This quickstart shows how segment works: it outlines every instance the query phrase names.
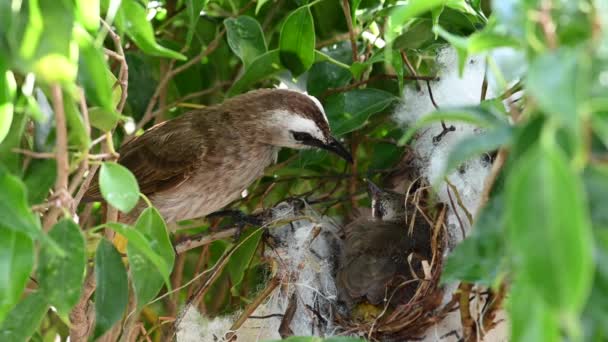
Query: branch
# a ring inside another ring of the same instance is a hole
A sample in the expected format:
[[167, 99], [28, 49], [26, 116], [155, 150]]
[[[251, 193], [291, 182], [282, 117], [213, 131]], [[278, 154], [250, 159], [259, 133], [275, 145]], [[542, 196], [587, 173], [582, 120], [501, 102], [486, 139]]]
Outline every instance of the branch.
[[355, 33], [353, 26], [351, 11], [350, 7], [349, 0], [342, 0], [342, 7], [345, 17], [349, 32], [349, 37], [351, 42], [353, 63], [358, 60], [358, 52], [356, 40]]
[[[320, 97], [324, 98], [334, 94], [349, 91], [357, 88], [360, 86], [374, 81], [390, 79], [396, 79], [399, 77], [396, 75], [382, 74], [384, 75], [376, 75], [364, 80], [361, 80], [345, 86], [336, 88], [330, 88], [324, 92]], [[424, 80], [428, 81], [435, 80], [437, 76], [404, 76], [403, 79], [406, 80]]]

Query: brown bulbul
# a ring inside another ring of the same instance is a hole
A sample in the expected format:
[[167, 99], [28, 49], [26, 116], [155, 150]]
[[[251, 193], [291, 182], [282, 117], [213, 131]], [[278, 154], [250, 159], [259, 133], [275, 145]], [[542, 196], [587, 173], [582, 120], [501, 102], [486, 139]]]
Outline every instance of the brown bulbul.
[[[278, 151], [283, 147], [301, 149], [314, 147], [330, 151], [350, 162], [352, 158], [350, 154], [331, 134], [329, 124], [322, 105], [316, 98], [296, 91], [281, 89], [261, 89], [231, 98], [220, 104], [187, 113], [174, 119], [157, 124], [121, 147], [118, 162], [129, 169], [135, 175], [140, 187], [140, 191], [148, 197], [168, 223], [205, 216], [222, 208], [239, 197], [244, 190], [263, 174], [265, 168], [276, 161]], [[88, 190], [84, 200], [97, 201], [102, 199], [96, 182]], [[132, 223], [145, 206], [141, 203], [122, 220]]]
[[368, 182], [370, 196], [372, 200], [372, 208], [371, 215], [362, 216], [345, 227], [346, 238], [343, 245], [337, 277], [337, 285], [339, 297], [350, 307], [360, 302], [366, 301], [371, 304], [376, 305], [383, 303], [384, 299], [389, 299], [393, 296], [393, 302], [403, 300], [411, 286], [406, 286], [411, 278], [410, 264], [419, 263], [422, 258], [428, 257], [428, 253], [424, 250], [430, 241], [429, 231], [427, 227], [417, 225], [414, 229], [412, 234], [408, 234], [408, 228], [405, 220], [406, 212], [405, 195], [400, 194], [378, 188], [375, 184]]

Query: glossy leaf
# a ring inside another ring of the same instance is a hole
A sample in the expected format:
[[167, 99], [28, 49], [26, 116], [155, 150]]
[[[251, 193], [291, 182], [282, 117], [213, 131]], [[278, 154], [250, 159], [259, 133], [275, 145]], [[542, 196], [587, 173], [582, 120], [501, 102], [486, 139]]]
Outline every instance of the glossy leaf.
[[100, 190], [105, 200], [110, 204], [121, 211], [126, 213], [132, 210], [139, 200], [139, 187], [136, 179], [132, 173], [126, 168], [119, 164], [111, 162], [106, 162], [102, 164], [99, 176]]
[[94, 127], [106, 132], [111, 130], [115, 128], [118, 123], [121, 119], [120, 114], [113, 110], [109, 111], [104, 109], [100, 107], [92, 107], [88, 109], [90, 124]]
[[39, 327], [43, 318], [48, 311], [49, 307], [44, 294], [40, 291], [36, 291], [25, 298], [10, 312], [0, 327], [0, 340], [5, 341], [27, 341], [35, 332]]
[[193, 35], [196, 29], [198, 21], [200, 17], [200, 13], [207, 4], [208, 0], [186, 0], [186, 6], [189, 20], [187, 36], [186, 41], [186, 45], [189, 46], [192, 40]]
[[227, 41], [231, 49], [241, 60], [246, 67], [250, 65], [257, 57], [267, 52], [267, 49], [264, 34], [260, 25], [254, 18], [247, 16], [242, 16], [235, 18], [229, 18], [224, 21], [226, 29]]
[[[136, 0], [122, 0], [115, 19], [115, 23], [119, 29], [127, 34], [139, 48], [148, 54], [155, 56], [171, 58], [181, 60], [186, 60], [186, 57], [182, 54], [166, 48], [156, 42], [154, 34], [154, 30], [150, 22], [146, 20], [146, 11], [144, 7], [139, 4]], [[108, 0], [104, 0], [105, 4], [107, 9]]]
[[340, 136], [360, 128], [365, 124], [370, 116], [379, 112], [385, 109], [391, 104], [398, 100], [398, 98], [387, 92], [377, 89], [369, 88], [350, 91], [334, 96], [332, 100], [327, 100], [333, 102], [326, 105], [326, 111], [332, 127], [332, 131], [336, 136]]
[[100, 337], [112, 327], [117, 322], [121, 319], [128, 303], [128, 282], [126, 270], [121, 256], [112, 243], [103, 238], [99, 243], [95, 257], [95, 272], [96, 280], [95, 303], [95, 324], [94, 334], [95, 338]]
[[8, 229], [0, 226], [0, 266], [0, 324], [8, 313], [20, 299], [34, 265], [34, 246], [30, 237], [24, 233]]
[[155, 298], [162, 286], [164, 279], [170, 275], [173, 266], [175, 255], [173, 247], [169, 239], [165, 223], [157, 209], [151, 207], [142, 212], [135, 225], [135, 229], [143, 234], [153, 252], [161, 257], [164, 261], [165, 269], [158, 269], [147, 257], [146, 253], [142, 251], [134, 244], [127, 245], [127, 253], [129, 260], [135, 293], [137, 298], [137, 302], [138, 308], [141, 308], [150, 301]]
[[81, 288], [84, 280], [86, 263], [85, 246], [85, 242], [79, 226], [73, 221], [69, 219], [63, 219], [53, 226], [49, 235], [66, 253], [61, 255], [54, 250], [48, 247], [41, 248], [38, 269], [38, 280], [41, 291], [49, 304], [55, 307], [60, 316], [66, 320], [72, 308], [80, 300]]
[[280, 71], [284, 69], [279, 59], [279, 50], [271, 50], [255, 59], [242, 75], [227, 92], [228, 96], [234, 96], [243, 92], [255, 83], [261, 80], [275, 75]]
[[[582, 185], [577, 175], [573, 172], [562, 154], [555, 145], [543, 146], [536, 145], [522, 157], [513, 168], [507, 180], [507, 198], [506, 207], [508, 219], [507, 224], [510, 247], [513, 251], [516, 262], [515, 268], [523, 279], [542, 299], [546, 305], [567, 315], [576, 314], [581, 310], [589, 293], [593, 274], [592, 253], [593, 246], [588, 209], [584, 198]], [[540, 243], [544, 247], [538, 249]]]
[[279, 45], [280, 55], [280, 60], [285, 67], [290, 70], [293, 76], [296, 77], [303, 73], [311, 67], [315, 58], [314, 52], [315, 46], [315, 35], [313, 18], [309, 6], [303, 6], [290, 14], [285, 21], [281, 30]]
[[13, 101], [15, 100], [16, 88], [16, 84], [13, 73], [8, 70], [6, 63], [0, 55], [0, 144], [5, 139], [9, 132], [13, 118], [13, 114], [14, 106]]

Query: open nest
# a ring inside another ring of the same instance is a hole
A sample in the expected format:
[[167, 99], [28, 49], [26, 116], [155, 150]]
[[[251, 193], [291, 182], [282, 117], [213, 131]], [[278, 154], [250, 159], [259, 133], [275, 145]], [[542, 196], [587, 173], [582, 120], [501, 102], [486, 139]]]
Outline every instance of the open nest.
[[416, 239], [416, 249], [423, 252], [424, 258], [412, 263], [411, 254], [402, 266], [409, 268], [407, 277], [399, 277], [398, 282], [388, 286], [384, 302], [378, 315], [371, 319], [361, 319], [352, 315], [345, 317], [339, 315], [336, 319], [336, 324], [342, 327], [347, 334], [354, 334], [364, 336], [368, 339], [384, 341], [389, 340], [419, 339], [429, 327], [441, 321], [457, 305], [453, 302], [442, 305], [444, 290], [439, 284], [442, 270], [445, 250], [448, 241], [445, 222], [447, 207], [442, 204], [437, 204], [433, 198], [429, 186], [420, 185], [414, 191], [411, 185], [407, 191], [406, 203], [407, 213], [404, 225], [410, 234], [424, 231], [426, 239]]

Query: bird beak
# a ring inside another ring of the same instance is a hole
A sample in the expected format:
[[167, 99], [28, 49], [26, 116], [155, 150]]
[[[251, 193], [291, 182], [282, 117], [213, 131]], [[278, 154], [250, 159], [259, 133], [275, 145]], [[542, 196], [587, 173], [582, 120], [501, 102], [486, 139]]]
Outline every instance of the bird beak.
[[370, 198], [376, 198], [379, 194], [383, 193], [383, 190], [381, 189], [374, 183], [369, 179], [367, 179], [368, 186], [368, 190], [370, 195]]
[[344, 146], [338, 142], [338, 140], [333, 137], [330, 137], [330, 142], [326, 144], [319, 146], [321, 148], [327, 150], [336, 154], [340, 157], [347, 161], [347, 162], [352, 164], [353, 160], [352, 156]]

